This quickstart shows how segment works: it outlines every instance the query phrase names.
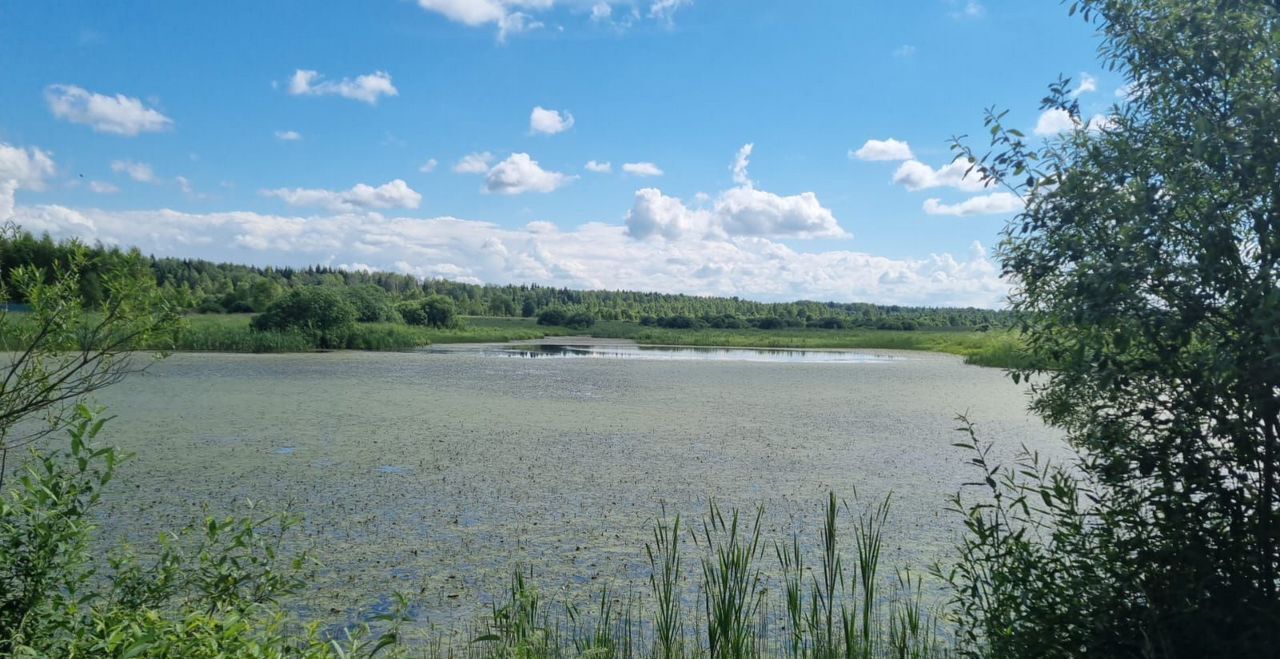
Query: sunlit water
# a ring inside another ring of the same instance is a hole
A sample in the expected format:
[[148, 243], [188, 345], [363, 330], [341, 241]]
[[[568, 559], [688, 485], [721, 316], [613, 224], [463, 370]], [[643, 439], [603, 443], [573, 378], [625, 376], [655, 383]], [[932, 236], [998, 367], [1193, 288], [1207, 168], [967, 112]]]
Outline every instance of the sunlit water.
[[[143, 543], [197, 515], [205, 502], [217, 513], [251, 498], [261, 510], [289, 507], [307, 517], [299, 542], [314, 547], [324, 564], [309, 603], [311, 612], [339, 621], [356, 619], [396, 590], [418, 595], [420, 624], [451, 626], [471, 618], [505, 586], [510, 569], [527, 565], [550, 598], [594, 596], [601, 584], [612, 583], [616, 593], [642, 589], [647, 570], [643, 547], [661, 510], [697, 520], [712, 496], [726, 508], [766, 506], [764, 537], [781, 541], [794, 529], [815, 542], [821, 504], [830, 489], [857, 506], [893, 495], [887, 554], [890, 563], [923, 566], [946, 556], [958, 524], [943, 500], [973, 476], [955, 442], [954, 415], [967, 411], [1005, 458], [1021, 444], [1053, 454], [1061, 448], [1055, 434], [1025, 412], [1025, 392], [997, 370], [966, 366], [956, 357], [924, 353], [833, 351], [703, 351], [600, 348], [560, 350], [522, 346], [399, 353], [340, 353], [289, 355], [177, 354], [100, 396], [118, 417], [105, 431], [110, 440], [137, 454], [111, 485], [102, 520], [107, 537]], [[622, 358], [512, 358], [511, 354], [579, 354]]]

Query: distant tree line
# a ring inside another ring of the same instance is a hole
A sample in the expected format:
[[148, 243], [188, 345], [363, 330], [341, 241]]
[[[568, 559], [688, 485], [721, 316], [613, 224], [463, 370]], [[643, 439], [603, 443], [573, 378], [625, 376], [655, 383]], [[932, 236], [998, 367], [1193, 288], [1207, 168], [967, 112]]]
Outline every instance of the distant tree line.
[[[544, 324], [563, 324], [573, 320], [575, 326], [588, 327], [596, 321], [627, 321], [667, 328], [768, 329], [796, 328], [983, 329], [1012, 325], [1010, 313], [991, 309], [931, 307], [805, 301], [766, 303], [731, 297], [709, 297], [629, 291], [581, 290], [534, 285], [481, 285], [436, 279], [422, 280], [403, 274], [343, 270], [322, 266], [299, 268], [258, 267], [190, 259], [144, 257], [159, 287], [179, 307], [201, 313], [263, 313], [295, 289], [314, 287], [344, 289], [343, 298], [355, 308], [360, 322], [390, 322], [402, 319], [413, 324], [448, 326], [456, 315], [495, 316], [536, 318]], [[52, 267], [67, 260], [71, 248], [48, 237], [22, 232], [0, 241], [0, 266], [6, 278], [16, 265], [32, 265], [53, 273]], [[80, 285], [85, 302], [92, 307], [101, 301], [100, 274], [138, 251], [99, 245], [88, 249], [89, 261], [83, 268]], [[449, 314], [442, 310], [441, 297], [453, 303]]]

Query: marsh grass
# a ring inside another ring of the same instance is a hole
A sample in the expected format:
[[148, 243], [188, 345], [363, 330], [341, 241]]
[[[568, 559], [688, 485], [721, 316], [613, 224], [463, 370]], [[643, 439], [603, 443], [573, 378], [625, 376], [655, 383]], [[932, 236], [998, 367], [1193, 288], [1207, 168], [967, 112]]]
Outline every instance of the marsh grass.
[[[710, 504], [698, 529], [684, 529], [680, 518], [659, 517], [645, 551], [650, 570], [647, 592], [616, 597], [603, 588], [594, 607], [584, 609], [548, 602], [534, 584], [534, 575], [522, 567], [515, 570], [501, 604], [465, 634], [436, 639], [424, 650], [427, 657], [652, 657], [660, 659], [683, 657], [731, 658], [767, 656], [824, 659], [927, 659], [953, 656], [952, 646], [934, 610], [927, 604], [922, 579], [907, 571], [896, 571], [892, 579], [881, 578], [883, 533], [889, 513], [889, 499], [857, 512], [848, 537], [843, 536], [840, 521], [852, 507], [829, 495], [814, 558], [798, 532], [783, 542], [773, 542], [773, 566], [761, 531], [762, 509], [748, 516]], [[688, 575], [684, 568], [688, 554], [695, 555], [699, 571]]]
[[[312, 341], [300, 333], [253, 330], [250, 326], [251, 314], [209, 314], [187, 316], [181, 331], [171, 344], [145, 346], [154, 349], [200, 352], [306, 352], [317, 349]], [[530, 326], [473, 326], [466, 324], [457, 328], [441, 329], [393, 323], [359, 323], [347, 334], [343, 348], [351, 350], [376, 351], [404, 351], [439, 343], [498, 342], [542, 338], [548, 334], [544, 329]]]

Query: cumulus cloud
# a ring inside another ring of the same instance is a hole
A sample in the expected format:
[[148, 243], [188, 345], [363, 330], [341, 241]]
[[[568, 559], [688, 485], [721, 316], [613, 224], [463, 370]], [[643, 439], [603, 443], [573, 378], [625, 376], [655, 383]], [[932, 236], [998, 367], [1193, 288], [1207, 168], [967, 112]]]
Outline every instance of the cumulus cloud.
[[470, 174], [482, 174], [487, 172], [493, 159], [493, 154], [487, 152], [475, 152], [467, 155], [460, 159], [453, 167], [453, 171], [457, 173]]
[[653, 236], [660, 236], [672, 240], [688, 237], [704, 239], [713, 234], [713, 222], [711, 213], [705, 210], [689, 209], [680, 199], [665, 195], [657, 188], [644, 188], [636, 192], [632, 208], [628, 211], [625, 222], [629, 235], [640, 240]]
[[275, 131], [274, 136], [281, 141], [299, 141], [302, 139], [302, 135], [298, 132], [293, 130], [287, 130], [285, 131]]
[[964, 160], [956, 160], [936, 170], [918, 160], [909, 160], [901, 164], [893, 175], [892, 182], [912, 191], [944, 187], [974, 192], [984, 190], [984, 184], [976, 172], [965, 176], [970, 164]]
[[[625, 29], [644, 17], [670, 25], [677, 11], [693, 4], [691, 0], [597, 0], [593, 3], [588, 0], [417, 0], [418, 6], [424, 10], [439, 14], [452, 21], [472, 27], [496, 26], [498, 42], [505, 41], [508, 36], [541, 28], [545, 24], [536, 17], [559, 7], [569, 7], [574, 14], [585, 14], [592, 23], [611, 25], [616, 28]], [[613, 20], [615, 4], [628, 9], [626, 18], [619, 22]]]
[[805, 192], [797, 195], [783, 196], [746, 186], [740, 186], [723, 192], [714, 205], [713, 213], [720, 227], [729, 235], [763, 236], [805, 238], [838, 237], [849, 237], [840, 227], [832, 212], [822, 206], [813, 192]]
[[749, 177], [748, 170], [750, 157], [754, 147], [754, 143], [749, 143], [740, 148], [731, 167], [734, 182], [739, 185], [749, 187], [753, 184]]
[[1097, 91], [1097, 79], [1087, 73], [1080, 73], [1080, 84], [1071, 93], [1071, 98], [1077, 98], [1084, 94]]
[[1019, 211], [1024, 207], [1024, 203], [1017, 195], [1007, 192], [995, 192], [985, 195], [975, 196], [955, 204], [943, 204], [940, 199], [932, 198], [926, 200], [923, 205], [923, 210], [930, 215], [961, 216], [1013, 213]]
[[885, 140], [870, 139], [866, 141], [862, 147], [855, 151], [850, 151], [848, 155], [852, 159], [867, 161], [896, 161], [913, 160], [914, 156], [907, 142], [890, 138]]
[[434, 158], [430, 158], [419, 167], [419, 171], [422, 173], [431, 173], [435, 171], [438, 165], [438, 161]]
[[162, 113], [146, 106], [138, 99], [119, 94], [112, 96], [95, 93], [74, 85], [54, 84], [45, 88], [45, 99], [52, 114], [57, 118], [77, 124], [87, 125], [97, 132], [131, 137], [146, 132], [159, 132], [172, 129], [173, 121]]
[[111, 162], [110, 167], [113, 172], [124, 174], [136, 182], [149, 183], [156, 183], [156, 178], [154, 172], [151, 166], [146, 163], [127, 160], [116, 160]]
[[691, 5], [693, 0], [654, 0], [649, 7], [649, 13], [650, 17], [666, 21], [670, 21], [678, 10]]
[[50, 206], [18, 206], [16, 220], [29, 230], [114, 245], [137, 246], [147, 253], [268, 265], [300, 267], [315, 264], [398, 271], [422, 277], [446, 277], [467, 282], [529, 283], [578, 288], [637, 289], [704, 295], [734, 295], [763, 300], [811, 299], [933, 305], [999, 306], [1008, 288], [979, 245], [957, 255], [942, 253], [914, 259], [894, 259], [848, 250], [802, 252], [762, 237], [712, 237], [701, 240], [635, 240], [623, 225], [594, 222], [562, 231], [543, 221], [512, 229], [492, 223], [444, 217], [430, 219], [347, 213], [302, 217], [245, 212], [185, 213], [171, 210], [111, 211]]
[[572, 181], [575, 177], [552, 171], [545, 170], [526, 153], [514, 153], [494, 166], [487, 172], [485, 190], [490, 193], [511, 195], [529, 192], [548, 193], [557, 189]]
[[544, 25], [526, 12], [548, 10], [555, 4], [555, 0], [418, 0], [418, 4], [422, 9], [438, 13], [453, 21], [474, 27], [490, 24], [497, 26], [499, 41], [505, 40], [508, 35], [532, 30]]
[[635, 176], [648, 177], [654, 177], [663, 175], [664, 171], [652, 162], [637, 162], [633, 163], [624, 163], [621, 167], [622, 171]]
[[7, 221], [13, 216], [14, 196], [18, 189], [35, 190], [43, 190], [47, 179], [56, 174], [56, 166], [50, 154], [38, 148], [24, 148], [0, 143], [0, 221]]
[[365, 211], [394, 208], [415, 209], [419, 206], [422, 198], [420, 194], [409, 187], [406, 182], [399, 178], [376, 187], [361, 183], [347, 190], [336, 191], [324, 189], [284, 188], [260, 191], [262, 195], [277, 198], [292, 206], [323, 208], [335, 212]]
[[749, 236], [794, 238], [848, 237], [830, 210], [823, 207], [813, 192], [784, 196], [756, 189], [747, 171], [754, 145], [749, 143], [740, 148], [731, 167], [735, 187], [720, 193], [710, 210], [688, 208], [680, 199], [664, 195], [657, 188], [648, 188], [638, 191], [626, 221], [629, 235], [639, 239], [660, 236], [666, 239]]
[[92, 192], [100, 194], [114, 194], [120, 191], [118, 187], [110, 183], [96, 180], [89, 181], [88, 187]]
[[552, 135], [566, 131], [574, 125], [574, 118], [571, 113], [547, 109], [535, 105], [531, 113], [530, 120], [530, 131], [539, 134]]
[[1053, 136], [1073, 129], [1077, 126], [1077, 122], [1068, 111], [1057, 108], [1051, 108], [1041, 113], [1033, 130], [1036, 135], [1043, 136]]
[[22, 148], [0, 142], [0, 181], [11, 181], [18, 187], [30, 190], [40, 190], [44, 188], [45, 180], [56, 173], [56, 166], [50, 154], [38, 148]]
[[611, 163], [607, 161], [603, 162], [593, 160], [589, 160], [584, 167], [587, 170], [596, 173], [602, 173], [606, 174], [612, 172], [612, 167]]
[[375, 106], [381, 96], [397, 96], [398, 92], [389, 74], [384, 71], [377, 71], [373, 73], [359, 76], [354, 79], [344, 78], [338, 81], [325, 80], [323, 75], [313, 70], [297, 69], [290, 80], [287, 89], [289, 94], [297, 96], [313, 96], [334, 95], [366, 103]]

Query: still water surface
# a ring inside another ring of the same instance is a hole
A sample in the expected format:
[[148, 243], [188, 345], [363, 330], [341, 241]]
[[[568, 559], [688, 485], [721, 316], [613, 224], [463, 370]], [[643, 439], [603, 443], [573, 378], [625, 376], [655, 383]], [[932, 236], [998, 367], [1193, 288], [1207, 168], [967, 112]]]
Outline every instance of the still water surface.
[[906, 359], [903, 355], [851, 350], [736, 348], [638, 345], [633, 343], [616, 341], [595, 341], [588, 343], [565, 343], [525, 342], [506, 344], [489, 344], [477, 346], [443, 346], [430, 348], [426, 351], [435, 354], [449, 354], [464, 352], [493, 357], [536, 358], [571, 358], [706, 361], [782, 362], [789, 363], [886, 363]]
[[1052, 455], [1061, 449], [1055, 434], [1025, 412], [1025, 392], [996, 369], [971, 368], [952, 356], [884, 351], [702, 351], [595, 346], [552, 348], [523, 345], [396, 353], [339, 353], [291, 355], [177, 354], [100, 396], [118, 417], [105, 431], [111, 441], [136, 454], [111, 486], [102, 521], [107, 536], [143, 545], [208, 507], [224, 512], [251, 498], [261, 510], [289, 507], [307, 517], [299, 543], [313, 547], [322, 561], [310, 609], [339, 621], [356, 619], [394, 589], [419, 595], [419, 623], [449, 626], [474, 616], [504, 585], [513, 566], [528, 566], [549, 597], [592, 596], [607, 581], [618, 592], [642, 588], [647, 570], [643, 547], [661, 510], [697, 520], [713, 497], [725, 507], [766, 508], [764, 533], [767, 543], [799, 530], [804, 542], [815, 542], [822, 500], [831, 489], [855, 507], [893, 495], [887, 552], [890, 563], [922, 566], [945, 556], [958, 524], [943, 511], [944, 498], [972, 476], [954, 442], [954, 414], [967, 411], [1004, 457], [1022, 443]]

